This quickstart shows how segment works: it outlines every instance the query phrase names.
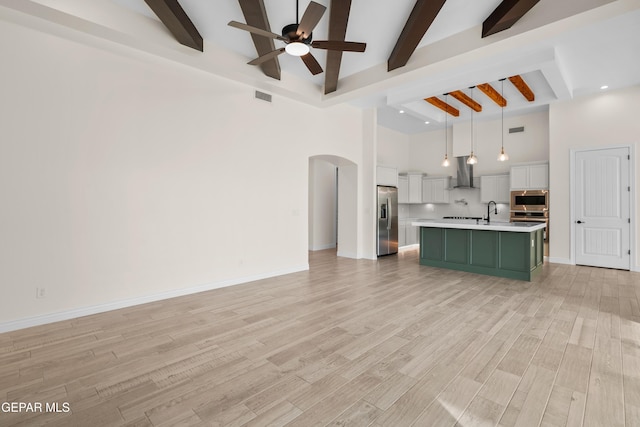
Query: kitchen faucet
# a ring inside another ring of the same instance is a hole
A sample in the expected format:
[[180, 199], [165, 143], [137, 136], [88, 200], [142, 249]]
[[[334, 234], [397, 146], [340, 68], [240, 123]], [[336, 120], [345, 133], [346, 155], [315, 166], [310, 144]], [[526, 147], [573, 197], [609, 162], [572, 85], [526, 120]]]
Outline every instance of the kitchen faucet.
[[487, 210], [487, 215], [486, 220], [488, 224], [490, 221], [490, 206], [492, 202], [494, 205], [494, 212], [497, 216], [498, 212], [497, 209], [497, 205], [495, 201], [491, 201], [488, 203]]

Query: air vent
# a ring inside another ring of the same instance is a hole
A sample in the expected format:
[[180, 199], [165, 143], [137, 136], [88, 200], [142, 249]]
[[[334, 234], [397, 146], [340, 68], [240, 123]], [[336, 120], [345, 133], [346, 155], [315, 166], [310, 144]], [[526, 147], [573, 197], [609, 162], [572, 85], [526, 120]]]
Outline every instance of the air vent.
[[258, 99], [268, 102], [272, 102], [272, 95], [256, 90], [255, 93], [255, 98]]
[[517, 133], [524, 132], [524, 126], [520, 126], [520, 127], [509, 128], [509, 134], [513, 133]]

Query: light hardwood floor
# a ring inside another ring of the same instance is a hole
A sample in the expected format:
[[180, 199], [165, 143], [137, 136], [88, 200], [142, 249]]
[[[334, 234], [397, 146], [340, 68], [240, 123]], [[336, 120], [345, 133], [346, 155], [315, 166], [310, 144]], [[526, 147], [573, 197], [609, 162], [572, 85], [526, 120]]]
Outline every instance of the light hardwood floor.
[[0, 425], [115, 426], [268, 426], [457, 426], [640, 426], [640, 274], [606, 269], [546, 264], [540, 277], [531, 283], [418, 266], [416, 250], [374, 261], [336, 258], [333, 250], [311, 253], [309, 271], [0, 335], [0, 402], [69, 402], [71, 413], [0, 413]]

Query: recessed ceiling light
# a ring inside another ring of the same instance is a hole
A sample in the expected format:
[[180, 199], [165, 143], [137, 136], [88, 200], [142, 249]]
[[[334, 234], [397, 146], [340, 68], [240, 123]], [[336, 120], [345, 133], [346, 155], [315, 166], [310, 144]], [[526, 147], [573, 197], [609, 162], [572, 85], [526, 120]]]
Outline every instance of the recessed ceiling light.
[[430, 122], [429, 121], [425, 121], [425, 124], [429, 124]]
[[403, 110], [399, 110], [400, 115], [401, 114], [404, 114], [406, 112]]
[[609, 86], [608, 85], [604, 85], [599, 88], [602, 90], [608, 89]]

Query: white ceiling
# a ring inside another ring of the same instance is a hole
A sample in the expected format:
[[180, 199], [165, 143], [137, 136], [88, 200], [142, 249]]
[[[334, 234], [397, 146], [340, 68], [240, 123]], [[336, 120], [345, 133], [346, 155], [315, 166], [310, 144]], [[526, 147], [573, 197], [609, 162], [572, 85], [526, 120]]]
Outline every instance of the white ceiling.
[[[640, 84], [640, 0], [542, 0], [510, 29], [483, 39], [480, 35], [482, 23], [502, 0], [448, 0], [406, 66], [388, 73], [386, 62], [416, 0], [353, 0], [346, 39], [367, 43], [366, 53], [344, 53], [337, 92], [323, 96], [324, 73], [313, 77], [300, 60], [285, 54], [280, 56], [282, 79], [277, 81], [263, 75], [258, 67], [245, 64], [257, 55], [249, 33], [226, 25], [231, 20], [245, 22], [237, 0], [178, 0], [204, 39], [204, 53], [196, 52], [177, 43], [143, 0], [0, 0], [0, 18], [108, 49], [115, 45], [162, 57], [215, 74], [253, 85], [259, 89], [322, 107], [344, 102], [364, 108], [378, 108], [378, 124], [406, 133], [416, 133], [436, 129], [443, 125], [445, 114], [422, 99], [459, 89], [469, 94], [468, 86], [488, 82], [500, 91], [500, 78], [520, 73], [536, 94], [536, 102], [528, 103], [507, 80], [504, 85], [504, 93], [509, 103], [504, 115], [544, 109], [552, 102], [596, 92], [603, 85], [609, 85], [609, 90]], [[264, 0], [272, 31], [279, 33], [282, 27], [295, 21], [295, 0]], [[476, 89], [473, 96], [483, 107], [483, 111], [475, 115], [475, 119], [488, 119], [500, 115], [500, 108]], [[327, 39], [328, 10], [312, 34], [315, 40]], [[460, 110], [458, 121], [469, 119], [471, 110], [449, 97], [449, 102]], [[324, 68], [326, 57], [322, 50], [313, 48], [313, 53]], [[309, 0], [300, 0], [300, 16], [308, 4]], [[330, 0], [314, 0], [328, 7]]]

